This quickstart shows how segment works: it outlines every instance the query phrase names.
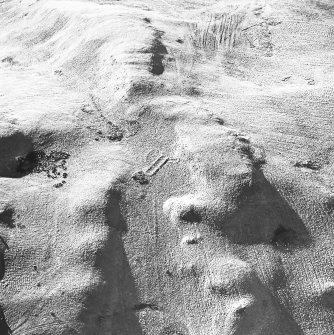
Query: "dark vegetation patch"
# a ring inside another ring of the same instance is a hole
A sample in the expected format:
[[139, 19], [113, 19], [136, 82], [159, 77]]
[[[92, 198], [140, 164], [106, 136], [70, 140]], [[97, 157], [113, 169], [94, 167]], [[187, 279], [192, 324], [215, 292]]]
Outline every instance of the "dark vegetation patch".
[[[95, 140], [98, 141], [101, 139], [106, 139], [113, 142], [117, 142], [121, 141], [124, 137], [124, 130], [122, 129], [118, 126], [114, 124], [110, 121], [108, 121], [107, 124], [107, 129], [103, 131], [101, 130], [97, 130], [96, 132], [97, 138], [96, 136]], [[90, 127], [87, 128], [91, 129]]]
[[149, 81], [140, 81], [132, 83], [128, 93], [129, 97], [131, 97], [141, 95], [147, 95], [153, 93], [156, 89], [154, 83]]
[[238, 149], [239, 153], [240, 151], [241, 156], [242, 156], [250, 160], [251, 161], [253, 161], [253, 152], [254, 154], [252, 147], [250, 145], [246, 144], [241, 146]]
[[179, 323], [174, 323], [165, 327], [160, 331], [159, 335], [188, 335], [189, 333], [187, 329], [183, 324]]
[[238, 139], [239, 141], [245, 144], [249, 144], [250, 143], [249, 139], [248, 139], [245, 137], [240, 137], [239, 135]]
[[144, 185], [148, 184], [149, 182], [148, 177], [143, 171], [139, 171], [135, 173], [132, 177], [133, 180], [138, 182], [139, 184]]
[[192, 86], [191, 87], [187, 87], [183, 90], [186, 95], [193, 96], [199, 96], [201, 95], [201, 91], [197, 88]]
[[306, 80], [309, 86], [310, 85], [315, 85], [315, 80], [311, 78], [307, 78]]
[[334, 210], [334, 193], [333, 195], [328, 197], [325, 201], [325, 208], [328, 213], [332, 213]]
[[174, 329], [166, 328], [159, 334], [164, 335], [183, 335], [185, 334], [181, 331]]
[[190, 245], [194, 245], [199, 244], [200, 241], [201, 240], [196, 237], [189, 239], [185, 242]]
[[174, 276], [173, 275], [171, 271], [170, 270], [166, 270], [166, 275], [170, 277]]
[[288, 81], [291, 77], [292, 76], [287, 76], [283, 78], [280, 80], [285, 82]]
[[221, 285], [211, 285], [209, 288], [210, 293], [214, 295], [228, 295], [228, 291], [227, 291], [226, 287], [225, 287]]
[[147, 53], [151, 53], [150, 65], [149, 70], [152, 74], [157, 75], [162, 75], [165, 69], [163, 62], [165, 55], [169, 53], [168, 52], [161, 40], [163, 33], [163, 32], [156, 30], [155, 29], [154, 36], [154, 37], [150, 47], [143, 52]]
[[[18, 165], [17, 166], [17, 172], [23, 175], [31, 173], [39, 173], [43, 172], [46, 173], [48, 178], [55, 179], [65, 179], [69, 176], [66, 171], [67, 169], [67, 160], [70, 156], [69, 154], [64, 152], [58, 151], [51, 151], [48, 155], [43, 151], [32, 151], [26, 156], [17, 158]], [[61, 181], [63, 182], [53, 185], [57, 188], [63, 186], [65, 180]]]
[[124, 135], [122, 130], [118, 126], [114, 124], [110, 121], [108, 121], [108, 131], [106, 135], [106, 138], [111, 141], [120, 141], [123, 139]]
[[[81, 111], [85, 113], [93, 115], [94, 117], [98, 119], [99, 123], [103, 124], [100, 129], [96, 130], [96, 135], [99, 136], [94, 139], [98, 141], [101, 139], [106, 139], [110, 141], [116, 142], [121, 141], [124, 137], [125, 130], [121, 126], [116, 124], [111, 121], [103, 114], [103, 110], [102, 103], [96, 96], [90, 95], [91, 100], [91, 104], [85, 104], [81, 107]], [[95, 128], [87, 125], [86, 129], [93, 129]]]
[[81, 107], [81, 111], [85, 113], [91, 114], [95, 112], [95, 109], [91, 106], [87, 104], [86, 104]]
[[141, 127], [140, 123], [136, 120], [125, 120], [125, 124], [124, 128], [126, 128], [127, 137], [128, 136], [133, 136], [137, 134], [140, 131]]
[[59, 188], [63, 186], [66, 182], [64, 179], [61, 183], [57, 183], [53, 185], [55, 188]]
[[305, 160], [303, 161], [299, 161], [294, 164], [294, 167], [305, 168], [313, 170], [320, 170], [321, 168], [321, 164], [319, 162], [312, 160]]
[[225, 122], [222, 118], [218, 117], [214, 117], [211, 119], [220, 125], [224, 125], [225, 123]]
[[7, 63], [11, 65], [15, 65], [19, 63], [18, 62], [14, 60], [14, 58], [10, 56], [4, 58], [0, 61], [3, 63]]
[[251, 163], [254, 168], [257, 169], [261, 168], [262, 165], [266, 163], [266, 161], [262, 153], [256, 151], [256, 148], [253, 147], [248, 139], [242, 136], [236, 136], [236, 140], [238, 141], [237, 145], [237, 149], [241, 155], [243, 157], [247, 158]]
[[61, 76], [63, 75], [63, 71], [61, 70], [56, 70], [55, 69], [54, 74]]

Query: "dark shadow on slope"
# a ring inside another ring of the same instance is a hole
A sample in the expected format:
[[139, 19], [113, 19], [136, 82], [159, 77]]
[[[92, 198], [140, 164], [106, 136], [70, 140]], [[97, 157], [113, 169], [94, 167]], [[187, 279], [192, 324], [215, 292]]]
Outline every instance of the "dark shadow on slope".
[[3, 335], [11, 335], [12, 333], [12, 332], [10, 328], [7, 323], [3, 310], [3, 309], [0, 305], [0, 334]]
[[5, 273], [5, 260], [4, 253], [4, 249], [1, 245], [0, 250], [0, 279], [1, 281], [4, 277]]
[[309, 246], [311, 242], [310, 236], [302, 220], [296, 212], [280, 194], [275, 187], [267, 181], [261, 170], [255, 170], [252, 185], [243, 189], [237, 200], [239, 204], [237, 209], [233, 215], [220, 222], [218, 228], [224, 235], [226, 234], [232, 242], [240, 244], [260, 244], [258, 243], [270, 244], [274, 247], [282, 251], [292, 251], [297, 248], [301, 248]]
[[19, 161], [20, 157], [25, 157], [33, 150], [33, 146], [32, 141], [29, 137], [19, 132], [17, 132], [12, 134], [0, 137], [0, 177], [19, 178], [26, 174], [18, 171], [20, 163]]
[[[214, 277], [216, 273], [218, 278], [225, 272], [230, 272], [229, 279], [223, 280], [213, 281], [206, 287], [212, 295], [223, 301], [227, 301], [229, 308], [228, 312], [232, 317], [228, 317], [223, 321], [224, 325], [224, 329], [223, 334], [255, 334], [288, 335], [301, 335], [302, 331], [296, 322], [288, 312], [286, 308], [282, 305], [279, 302], [268, 287], [261, 281], [255, 271], [242, 272], [243, 265], [237, 270], [238, 266], [237, 262], [234, 267], [230, 264], [226, 266], [226, 258], [223, 256], [215, 262], [213, 267], [209, 268]], [[215, 269], [219, 269], [217, 273]], [[244, 299], [243, 303], [239, 303]], [[234, 273], [233, 267], [236, 271]]]
[[277, 331], [277, 334], [286, 335], [303, 335], [304, 333], [301, 328], [298, 324], [292, 317], [289, 313], [287, 309], [281, 304], [263, 284], [262, 285], [260, 281], [259, 280], [260, 288], [263, 292], [267, 292], [268, 296], [271, 296], [272, 303], [275, 310], [277, 314], [277, 325], [278, 329], [274, 329]]
[[62, 178], [64, 174], [67, 175], [65, 170], [67, 169], [66, 164], [70, 155], [68, 153], [59, 151], [52, 151], [48, 154], [41, 150], [34, 150], [34, 146], [32, 138], [20, 132], [15, 132], [8, 135], [0, 136], [0, 177], [11, 178], [21, 178], [32, 173], [36, 173], [45, 172], [49, 178], [55, 179], [58, 178]]
[[333, 310], [334, 310], [334, 285], [328, 285], [321, 293], [317, 300], [318, 302], [319, 303], [326, 308]]
[[[39, 30], [38, 27], [35, 28], [34, 33], [31, 33], [27, 36], [32, 37], [26, 41], [25, 44], [28, 48], [39, 44], [43, 44], [50, 40], [53, 36], [60, 32], [63, 29], [67, 22], [67, 19], [63, 18], [57, 18], [53, 24], [50, 21], [46, 20], [44, 29]], [[51, 24], [48, 27], [47, 24]]]
[[86, 297], [85, 305], [87, 306], [87, 310], [82, 312], [80, 319], [86, 324], [87, 334], [94, 334], [133, 335], [142, 335], [142, 330], [134, 306], [139, 305], [134, 280], [124, 247], [123, 242], [122, 235], [126, 233], [127, 229], [126, 223], [121, 213], [119, 203], [121, 199], [121, 195], [116, 191], [112, 191], [109, 197], [105, 212], [106, 223], [110, 226], [109, 238], [105, 243], [104, 247], [96, 257], [95, 268], [102, 272], [102, 277], [105, 282], [101, 287], [94, 290]]
[[5, 251], [9, 249], [8, 240], [8, 229], [11, 229], [15, 227], [14, 222], [14, 209], [10, 206], [6, 206], [0, 213], [0, 280], [2, 280], [5, 274]]
[[334, 4], [333, 6], [332, 1], [327, 0], [313, 0], [313, 2], [315, 5], [317, 7], [322, 10], [329, 11], [330, 11], [334, 10]]

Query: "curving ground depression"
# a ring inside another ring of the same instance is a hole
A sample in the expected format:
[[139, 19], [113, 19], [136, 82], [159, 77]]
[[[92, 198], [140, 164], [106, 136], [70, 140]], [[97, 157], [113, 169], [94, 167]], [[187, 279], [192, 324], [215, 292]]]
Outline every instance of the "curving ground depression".
[[331, 0], [202, 0], [98, 0], [94, 1], [8, 0], [0, 4], [0, 335], [334, 335], [334, 125], [334, 5]]

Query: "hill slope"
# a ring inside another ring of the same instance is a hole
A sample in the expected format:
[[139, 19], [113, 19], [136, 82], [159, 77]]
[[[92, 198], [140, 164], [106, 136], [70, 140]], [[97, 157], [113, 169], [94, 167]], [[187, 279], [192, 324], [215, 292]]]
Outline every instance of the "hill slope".
[[0, 99], [0, 179], [2, 196], [0, 212], [1, 260], [0, 276], [1, 334], [104, 334], [263, 335], [332, 334], [334, 300], [333, 245], [334, 171], [333, 111], [333, 7], [329, 0], [237, 1], [89, 1], [11, 0], [0, 4], [0, 70], [1, 76]]

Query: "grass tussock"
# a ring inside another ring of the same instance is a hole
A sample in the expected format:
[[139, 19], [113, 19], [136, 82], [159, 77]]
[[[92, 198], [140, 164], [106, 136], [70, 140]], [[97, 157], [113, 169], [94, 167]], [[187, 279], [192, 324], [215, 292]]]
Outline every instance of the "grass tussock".
[[197, 22], [194, 22], [188, 25], [189, 31], [188, 39], [191, 46], [196, 49], [211, 53], [215, 53], [219, 51], [230, 51], [238, 42], [242, 33], [241, 23], [243, 22], [244, 16], [240, 14], [235, 14], [226, 13], [222, 14], [213, 14], [203, 19], [203, 18]]

